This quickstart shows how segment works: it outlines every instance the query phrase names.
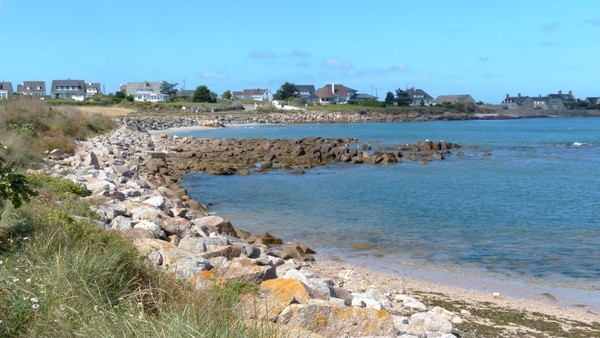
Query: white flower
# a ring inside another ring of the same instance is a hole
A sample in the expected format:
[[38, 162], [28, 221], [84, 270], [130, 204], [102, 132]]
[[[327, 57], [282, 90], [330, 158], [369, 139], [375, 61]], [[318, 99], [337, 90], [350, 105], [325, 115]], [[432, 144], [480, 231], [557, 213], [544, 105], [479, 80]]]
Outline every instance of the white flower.
[[[0, 260], [0, 265], [4, 264], [3, 263], [3, 260]], [[1, 321], [0, 323], [1, 325]]]
[[35, 302], [32, 306], [33, 309], [36, 309], [40, 307], [40, 305], [36, 303]]
[[29, 299], [32, 301], [30, 302], [37, 303], [39, 302], [38, 298], [32, 297], [34, 298]]
[[27, 278], [25, 282], [27, 283], [31, 283], [32, 279], [31, 281], [31, 278], [28, 278], [28, 280]]
[[23, 240], [27, 240], [30, 238], [28, 237], [23, 237]]

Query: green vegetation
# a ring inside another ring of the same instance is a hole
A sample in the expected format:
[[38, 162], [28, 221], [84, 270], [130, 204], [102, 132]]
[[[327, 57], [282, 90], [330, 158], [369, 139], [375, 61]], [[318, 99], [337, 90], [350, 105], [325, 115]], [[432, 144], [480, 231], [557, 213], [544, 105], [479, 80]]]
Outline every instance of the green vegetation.
[[298, 97], [298, 93], [295, 84], [289, 82], [285, 82], [276, 92], [274, 96], [275, 99], [280, 100], [287, 100], [293, 98]]
[[170, 274], [147, 267], [130, 242], [119, 234], [108, 232], [74, 216], [88, 216], [89, 207], [77, 198], [85, 194], [71, 183], [42, 175], [29, 177], [39, 191], [26, 208], [4, 210], [4, 216], [0, 223], [0, 327], [0, 336], [23, 337], [59, 337], [82, 336], [109, 337], [185, 337], [208, 336], [213, 337], [244, 336], [246, 328], [236, 315], [235, 306], [241, 293], [249, 290], [252, 286], [246, 282], [235, 282], [198, 292], [191, 286], [176, 279]]
[[217, 95], [213, 92], [209, 90], [207, 86], [203, 85], [199, 85], [194, 92], [192, 99], [193, 102], [201, 102], [216, 103], [217, 101]]

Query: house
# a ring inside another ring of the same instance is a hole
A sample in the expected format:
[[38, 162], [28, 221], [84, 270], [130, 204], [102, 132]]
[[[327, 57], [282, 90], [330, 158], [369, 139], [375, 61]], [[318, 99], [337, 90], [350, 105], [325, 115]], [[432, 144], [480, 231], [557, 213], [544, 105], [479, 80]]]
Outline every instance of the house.
[[588, 97], [584, 100], [590, 105], [598, 105], [600, 102], [600, 97]]
[[273, 94], [267, 89], [244, 89], [241, 96], [241, 99], [259, 101], [269, 101], [267, 102], [273, 101]]
[[575, 99], [572, 93], [572, 91], [569, 91], [568, 94], [564, 94], [559, 90], [557, 94], [548, 94], [547, 96], [548, 100], [547, 103], [548, 109], [557, 110], [564, 109], [566, 105], [567, 102], [571, 102], [576, 100]]
[[352, 89], [340, 84], [333, 84], [326, 85], [315, 92], [315, 94], [319, 99], [318, 103], [327, 105], [328, 104], [345, 104], [358, 92], [354, 89]]
[[0, 82], [0, 99], [9, 99], [13, 94], [13, 90], [12, 83], [10, 82]]
[[519, 93], [516, 97], [512, 97], [507, 94], [505, 98], [502, 102], [502, 104], [505, 108], [509, 110], [530, 109], [534, 109], [534, 104], [532, 99], [528, 96], [523, 96]]
[[549, 106], [548, 105], [548, 101], [549, 101], [548, 97], [545, 97], [539, 96], [537, 97], [533, 97], [531, 98], [533, 102], [533, 108], [536, 109], [548, 110]]
[[52, 98], [59, 99], [72, 99], [78, 101], [83, 101], [86, 97], [85, 87], [86, 87], [85, 81], [81, 80], [73, 80], [69, 79], [67, 80], [53, 80], [51, 86], [51, 94]]
[[17, 93], [23, 95], [37, 96], [42, 97], [46, 96], [46, 86], [45, 81], [23, 81], [23, 83], [17, 85]]
[[244, 99], [244, 95], [243, 91], [233, 91], [232, 94], [232, 98], [235, 100], [242, 100]]
[[409, 105], [412, 106], [428, 106], [433, 104], [433, 97], [432, 97], [424, 91], [421, 89], [417, 89], [413, 87], [413, 88], [408, 89], [405, 91], [410, 101]]
[[136, 102], [162, 102], [169, 101], [170, 98], [168, 94], [164, 94], [160, 93], [160, 86], [159, 82], [150, 82], [145, 81], [141, 82], [128, 82], [126, 94], [132, 96]]
[[314, 104], [318, 103], [319, 99], [317, 95], [315, 93], [316, 91], [314, 85], [295, 85], [298, 96], [301, 99], [307, 104]]
[[100, 83], [94, 83], [90, 82], [86, 84], [85, 89], [85, 99], [87, 99], [95, 95], [102, 94], [101, 85]]
[[475, 100], [469, 95], [467, 94], [463, 94], [465, 95], [439, 95], [433, 102], [434, 105], [445, 103], [470, 103], [475, 104]]
[[354, 101], [369, 100], [377, 100], [377, 97], [372, 95], [360, 93], [356, 93], [349, 99]]

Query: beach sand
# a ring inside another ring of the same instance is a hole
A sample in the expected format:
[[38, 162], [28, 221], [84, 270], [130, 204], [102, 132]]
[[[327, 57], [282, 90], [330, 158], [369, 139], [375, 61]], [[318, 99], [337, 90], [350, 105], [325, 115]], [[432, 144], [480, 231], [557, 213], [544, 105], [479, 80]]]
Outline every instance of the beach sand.
[[[536, 300], [525, 298], [515, 298], [496, 291], [482, 291], [487, 285], [483, 279], [476, 288], [458, 287], [453, 283], [425, 281], [426, 278], [415, 277], [414, 272], [409, 275], [395, 272], [375, 271], [362, 266], [342, 261], [334, 257], [334, 259], [317, 260], [311, 264], [311, 268], [316, 273], [333, 279], [335, 283], [343, 283], [344, 287], [354, 291], [363, 291], [374, 287], [392, 294], [405, 294], [415, 297], [429, 307], [440, 306], [457, 314], [465, 321], [458, 325], [459, 329], [481, 332], [485, 336], [484, 332], [503, 332], [512, 335], [541, 332], [554, 332], [553, 336], [563, 336], [562, 330], [573, 329], [590, 330], [589, 335], [585, 333], [581, 336], [598, 336], [600, 332], [600, 312], [589, 307], [579, 307], [574, 304], [562, 307], [552, 294], [540, 295], [547, 300]], [[344, 270], [351, 270], [361, 273], [366, 279], [362, 282], [353, 284], [343, 280], [338, 274]], [[494, 284], [487, 287], [493, 287], [499, 284]], [[557, 331], [551, 331], [553, 326]]]

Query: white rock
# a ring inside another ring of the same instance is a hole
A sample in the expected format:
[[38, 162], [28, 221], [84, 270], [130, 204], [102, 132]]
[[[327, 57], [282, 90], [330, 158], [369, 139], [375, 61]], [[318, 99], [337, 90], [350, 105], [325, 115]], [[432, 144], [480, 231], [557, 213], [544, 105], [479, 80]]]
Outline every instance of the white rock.
[[424, 304], [412, 297], [406, 295], [400, 294], [395, 296], [395, 299], [402, 302], [404, 307], [407, 307], [415, 309], [424, 311], [428, 309], [427, 308]]
[[147, 220], [143, 220], [134, 225], [134, 228], [139, 228], [146, 229], [152, 232], [155, 237], [160, 238], [164, 238], [166, 235], [164, 231], [155, 223], [151, 221]]
[[353, 298], [352, 301], [351, 305], [354, 306], [372, 308], [378, 310], [382, 310], [384, 309], [381, 303], [366, 293], [352, 293]]
[[345, 281], [357, 282], [361, 282], [366, 279], [365, 278], [362, 274], [353, 270], [343, 270], [338, 273], [338, 276], [344, 280]]
[[[433, 314], [425, 312], [413, 314], [410, 318], [409, 330], [406, 333], [413, 334], [420, 331], [419, 327], [426, 331], [426, 333], [443, 333], [443, 334], [452, 332], [452, 323], [444, 318], [441, 318]], [[413, 333], [413, 329], [415, 330]]]
[[452, 312], [442, 308], [438, 306], [437, 306], [428, 311], [428, 312], [433, 314], [441, 318], [448, 320], [454, 324], [459, 324], [463, 322], [461, 318], [456, 314]]
[[160, 209], [162, 209], [165, 207], [166, 203], [166, 201], [164, 197], [162, 196], [154, 196], [143, 201], [143, 203], [151, 205], [156, 207]]

